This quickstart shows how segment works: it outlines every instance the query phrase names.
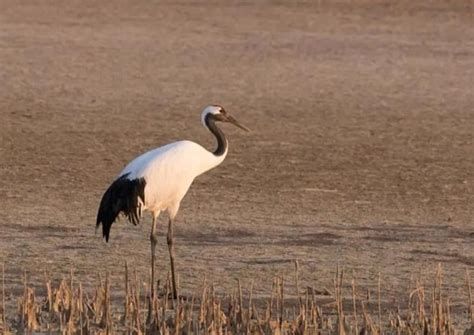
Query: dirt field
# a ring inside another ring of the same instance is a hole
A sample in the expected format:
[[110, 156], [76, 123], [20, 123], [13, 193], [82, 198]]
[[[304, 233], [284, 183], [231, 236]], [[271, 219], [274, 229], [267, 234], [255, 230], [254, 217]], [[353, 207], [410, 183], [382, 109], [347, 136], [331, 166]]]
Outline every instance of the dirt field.
[[[191, 139], [211, 148], [216, 144], [200, 123], [199, 112], [208, 103], [219, 103], [254, 132], [246, 134], [230, 126], [223, 126], [230, 141], [230, 153], [222, 166], [198, 178], [183, 201], [176, 226], [177, 264], [182, 290], [192, 293], [206, 276], [223, 291], [235, 286], [236, 277], [248, 286], [252, 280], [257, 294], [269, 293], [274, 275], [284, 275], [288, 280], [288, 292], [292, 291], [294, 259], [299, 259], [302, 286], [330, 287], [336, 264], [344, 266], [349, 277], [354, 274], [361, 289], [376, 287], [378, 271], [382, 273], [383, 300], [394, 305], [406, 299], [411, 279], [419, 275], [430, 279], [440, 261], [444, 268], [446, 289], [458, 306], [466, 301], [464, 268], [474, 269], [474, 109], [474, 3], [467, 1], [427, 1], [423, 4], [354, 1], [329, 5], [325, 1], [304, 5], [287, 5], [258, 1], [243, 5], [231, 2], [226, 5], [139, 1], [131, 2], [59, 1], [23, 2], [0, 0], [0, 262], [6, 262], [8, 292], [21, 290], [21, 273], [26, 269], [33, 282], [46, 270], [63, 275], [71, 266], [85, 283], [108, 270], [118, 283], [125, 259], [145, 277], [148, 273], [150, 217], [138, 228], [124, 222], [114, 225], [109, 245], [93, 232], [96, 212], [101, 195], [127, 161], [147, 150], [177, 139]], [[164, 219], [161, 223], [158, 272], [163, 279], [169, 271]]]

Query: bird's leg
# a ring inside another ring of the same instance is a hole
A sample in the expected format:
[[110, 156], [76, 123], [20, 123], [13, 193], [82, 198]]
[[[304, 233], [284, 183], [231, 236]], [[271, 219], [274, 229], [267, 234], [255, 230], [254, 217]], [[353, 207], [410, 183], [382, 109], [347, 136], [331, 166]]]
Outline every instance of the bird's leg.
[[170, 259], [171, 270], [173, 286], [173, 299], [177, 299], [178, 296], [177, 291], [176, 279], [175, 275], [174, 260], [173, 237], [173, 220], [170, 216], [169, 222], [167, 238], [167, 242], [169, 251]]
[[150, 235], [151, 249], [151, 283], [150, 287], [151, 291], [151, 298], [152, 302], [155, 296], [155, 282], [156, 284], [155, 275], [155, 254], [157, 242], [156, 223], [157, 225], [157, 216], [153, 215], [153, 219], [152, 228]]
[[152, 227], [150, 235], [151, 249], [151, 279], [150, 286], [149, 307], [147, 321], [148, 324], [151, 324], [153, 319], [153, 314], [155, 302], [155, 254], [157, 239], [156, 227], [158, 215], [156, 213], [152, 213], [153, 218]]

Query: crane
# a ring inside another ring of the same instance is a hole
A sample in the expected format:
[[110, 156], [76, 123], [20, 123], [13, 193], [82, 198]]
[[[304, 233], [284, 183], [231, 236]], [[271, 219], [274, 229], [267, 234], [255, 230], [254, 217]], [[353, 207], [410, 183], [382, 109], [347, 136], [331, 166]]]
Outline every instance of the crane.
[[146, 152], [128, 163], [104, 193], [97, 213], [96, 230], [101, 224], [103, 238], [108, 242], [112, 225], [120, 215], [125, 216], [128, 221], [135, 225], [139, 224], [143, 211], [148, 210], [152, 217], [152, 224], [150, 236], [151, 250], [151, 296], [153, 299], [155, 292], [155, 254], [157, 242], [156, 224], [160, 213], [166, 211], [169, 217], [167, 237], [173, 288], [173, 298], [178, 298], [174, 262], [173, 235], [173, 224], [181, 201], [196, 177], [222, 163], [228, 153], [228, 141], [222, 130], [217, 126], [215, 122], [228, 122], [246, 131], [250, 130], [227, 113], [223, 107], [218, 105], [209, 105], [202, 110], [201, 117], [202, 124], [216, 137], [217, 147], [212, 153], [195, 142], [184, 140], [171, 143]]

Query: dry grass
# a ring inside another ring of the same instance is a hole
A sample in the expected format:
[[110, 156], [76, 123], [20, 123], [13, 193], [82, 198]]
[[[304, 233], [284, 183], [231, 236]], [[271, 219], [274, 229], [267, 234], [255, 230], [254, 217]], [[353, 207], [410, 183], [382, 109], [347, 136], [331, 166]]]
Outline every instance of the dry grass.
[[[49, 276], [45, 274], [43, 283], [29, 284], [26, 272], [23, 279], [23, 295], [18, 297], [16, 313], [5, 309], [5, 287], [2, 283], [1, 334], [45, 332], [67, 334], [245, 334], [379, 334], [386, 333], [409, 334], [455, 334], [460, 332], [454, 325], [449, 297], [443, 292], [443, 272], [439, 265], [431, 286], [418, 281], [409, 295], [407, 308], [402, 311], [397, 305], [381, 309], [382, 279], [378, 277], [377, 304], [373, 306], [370, 295], [359, 290], [355, 278], [350, 279], [350, 290], [344, 290], [345, 270], [337, 267], [334, 277], [334, 287], [328, 302], [318, 301], [315, 289], [308, 287], [305, 291], [299, 288], [298, 262], [295, 262], [296, 300], [285, 297], [285, 279], [279, 276], [274, 279], [272, 291], [268, 298], [257, 301], [253, 298], [253, 285], [245, 293], [239, 281], [230, 295], [218, 295], [213, 285], [204, 280], [199, 294], [180, 298], [176, 301], [169, 299], [171, 290], [169, 277], [163, 286], [158, 285], [154, 300], [150, 301], [149, 285], [142, 283], [135, 272], [131, 277], [127, 263], [124, 272], [124, 291], [116, 295], [120, 298], [112, 303], [109, 276], [99, 277], [92, 293], [84, 291], [82, 283], [76, 280], [72, 270], [69, 276], [54, 284]], [[472, 323], [472, 310], [470, 276], [467, 270], [467, 299], [468, 318]], [[43, 286], [42, 294], [36, 294], [36, 288]]]

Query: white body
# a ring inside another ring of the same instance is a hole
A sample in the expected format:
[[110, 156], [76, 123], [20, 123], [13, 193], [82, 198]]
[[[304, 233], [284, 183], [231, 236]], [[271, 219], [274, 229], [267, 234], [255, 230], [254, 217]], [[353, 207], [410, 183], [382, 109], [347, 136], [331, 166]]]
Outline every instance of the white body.
[[144, 209], [150, 210], [155, 217], [162, 211], [167, 210], [171, 217], [175, 216], [181, 201], [196, 177], [220, 164], [226, 158], [227, 150], [222, 156], [216, 156], [195, 142], [187, 141], [178, 141], [149, 151], [136, 158], [125, 167], [120, 174], [119, 177], [129, 173], [127, 179], [133, 180], [139, 178], [144, 178], [146, 184], [144, 192], [145, 198]]

